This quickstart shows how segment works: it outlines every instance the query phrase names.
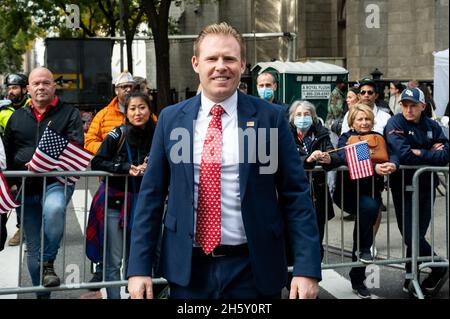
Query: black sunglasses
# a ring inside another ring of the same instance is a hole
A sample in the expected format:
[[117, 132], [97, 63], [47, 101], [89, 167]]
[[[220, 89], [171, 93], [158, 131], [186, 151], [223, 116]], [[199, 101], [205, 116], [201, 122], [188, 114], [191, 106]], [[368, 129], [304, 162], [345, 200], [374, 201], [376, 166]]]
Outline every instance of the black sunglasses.
[[367, 91], [364, 90], [360, 91], [361, 96], [362, 95], [365, 95], [366, 93], [370, 96], [374, 94], [374, 91], [369, 91], [371, 90]]

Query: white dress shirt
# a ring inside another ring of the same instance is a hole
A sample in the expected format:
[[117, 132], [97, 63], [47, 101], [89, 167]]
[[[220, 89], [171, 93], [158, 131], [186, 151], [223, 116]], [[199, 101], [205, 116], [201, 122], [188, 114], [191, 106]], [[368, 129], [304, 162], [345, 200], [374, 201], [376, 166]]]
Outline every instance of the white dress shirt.
[[[373, 131], [377, 132], [383, 135], [384, 128], [386, 125], [388, 120], [390, 119], [391, 115], [384, 111], [380, 110], [375, 104], [373, 108], [374, 118], [374, 126]], [[344, 117], [342, 125], [341, 134], [348, 132], [351, 129], [348, 125], [348, 116], [349, 112], [347, 112]]]
[[[214, 103], [202, 94], [201, 96], [201, 104], [194, 128], [193, 147], [194, 151], [193, 155], [194, 169], [194, 208], [197, 212], [201, 157], [204, 141], [208, 126], [212, 118], [211, 109], [216, 104], [221, 105], [225, 111], [222, 117], [222, 138], [221, 183], [221, 245], [238, 245], [247, 242], [243, 223], [242, 219], [239, 178], [239, 148], [237, 106], [237, 90], [232, 96], [220, 103]], [[196, 225], [196, 215], [195, 213], [194, 225]]]

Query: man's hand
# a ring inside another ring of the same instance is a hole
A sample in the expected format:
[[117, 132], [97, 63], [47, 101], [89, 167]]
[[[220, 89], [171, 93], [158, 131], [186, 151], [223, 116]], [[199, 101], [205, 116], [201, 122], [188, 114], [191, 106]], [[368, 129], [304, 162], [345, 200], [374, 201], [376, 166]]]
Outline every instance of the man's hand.
[[436, 143], [432, 146], [431, 150], [433, 150], [437, 151], [444, 150], [444, 144], [440, 143]]
[[421, 156], [421, 150], [419, 149], [412, 149], [410, 150], [414, 153], [413, 154], [419, 157]]
[[133, 276], [128, 279], [128, 290], [131, 298], [134, 299], [153, 299], [153, 295], [152, 278], [149, 276]]
[[319, 290], [317, 279], [306, 277], [294, 276], [291, 282], [290, 294], [289, 299], [314, 299], [317, 297]]

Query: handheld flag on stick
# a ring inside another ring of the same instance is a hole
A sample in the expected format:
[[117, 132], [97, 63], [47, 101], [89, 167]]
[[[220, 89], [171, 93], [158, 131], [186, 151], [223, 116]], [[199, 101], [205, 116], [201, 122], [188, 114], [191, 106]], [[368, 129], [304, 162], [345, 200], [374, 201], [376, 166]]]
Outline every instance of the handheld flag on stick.
[[345, 147], [345, 153], [349, 171], [351, 180], [372, 176], [374, 173], [372, 162], [370, 157], [370, 153], [367, 141], [364, 141], [359, 143], [351, 144]]
[[[25, 165], [34, 172], [47, 172], [55, 170], [64, 172], [65, 171], [85, 171], [90, 161], [94, 155], [82, 147], [74, 143], [69, 141], [50, 128], [47, 127], [30, 162]], [[67, 177], [68, 185], [73, 185], [79, 178], [79, 176], [72, 176]], [[61, 183], [65, 183], [65, 177], [58, 176], [57, 178]]]

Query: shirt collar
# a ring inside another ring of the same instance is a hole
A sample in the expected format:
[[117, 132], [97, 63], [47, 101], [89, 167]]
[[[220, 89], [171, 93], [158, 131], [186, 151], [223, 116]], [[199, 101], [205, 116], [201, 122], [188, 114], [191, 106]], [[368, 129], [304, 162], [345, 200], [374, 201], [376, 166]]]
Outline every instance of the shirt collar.
[[378, 108], [376, 104], [374, 102], [373, 113], [375, 116], [378, 112]]
[[221, 105], [224, 109], [226, 114], [231, 117], [235, 114], [237, 107], [237, 102], [238, 98], [237, 89], [233, 94], [233, 95], [223, 101], [219, 103], [216, 103], [207, 98], [204, 94], [201, 94], [201, 106], [204, 111], [209, 115], [213, 106], [216, 105]]

